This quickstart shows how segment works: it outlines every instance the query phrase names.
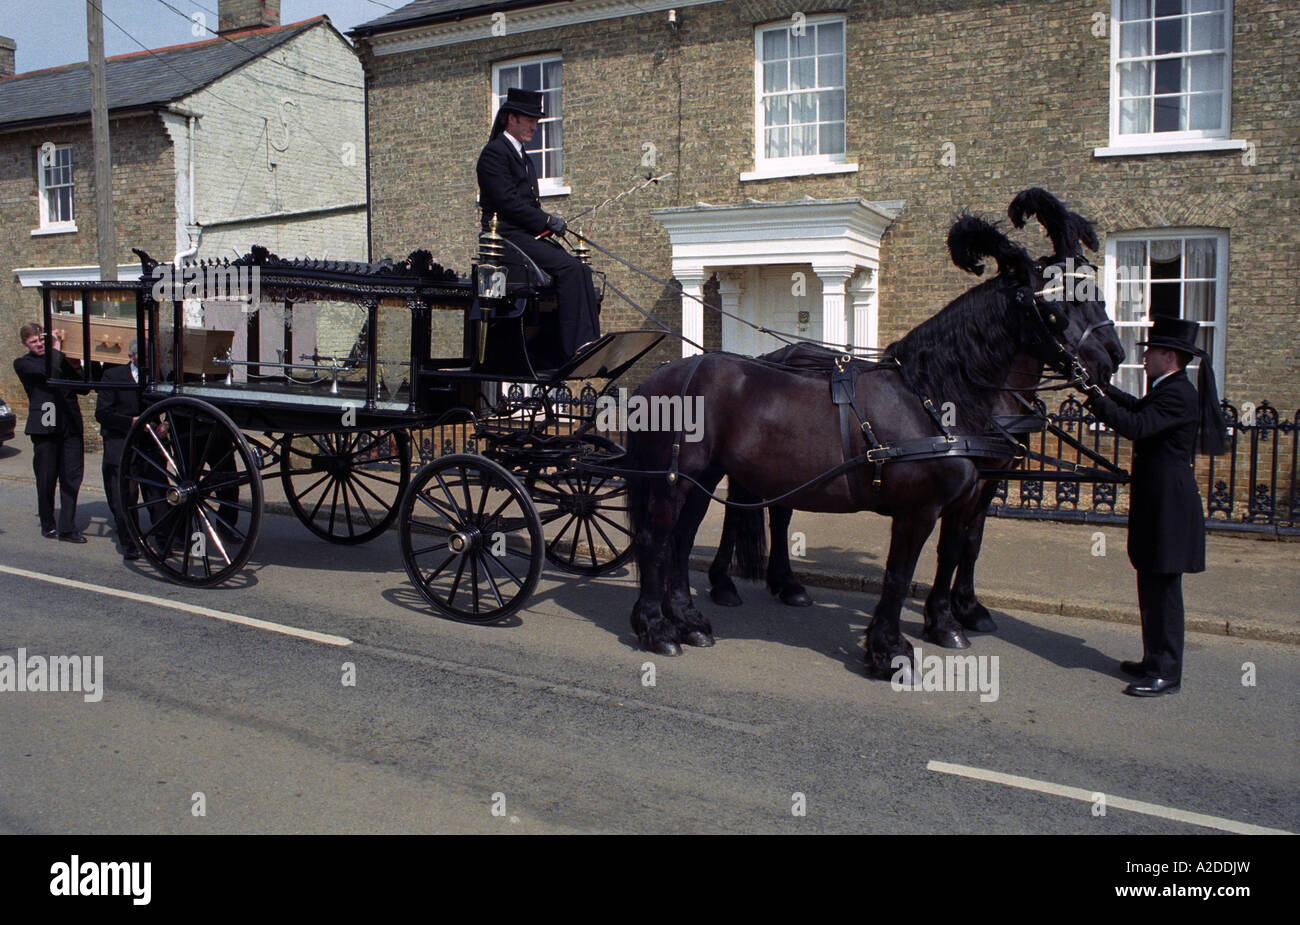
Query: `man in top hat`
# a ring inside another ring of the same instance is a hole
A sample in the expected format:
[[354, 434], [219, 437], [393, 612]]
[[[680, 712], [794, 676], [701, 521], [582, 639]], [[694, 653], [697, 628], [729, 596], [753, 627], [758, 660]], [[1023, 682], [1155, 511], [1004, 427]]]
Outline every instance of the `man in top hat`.
[[566, 231], [565, 220], [541, 210], [536, 171], [524, 147], [532, 138], [543, 114], [541, 93], [511, 87], [497, 114], [490, 139], [481, 152], [476, 166], [484, 231], [495, 213], [498, 218], [498, 232], [530, 257], [542, 269], [555, 278], [560, 324], [560, 340], [565, 353], [572, 356], [580, 346], [599, 337], [598, 306], [590, 269], [563, 248], [555, 238]]
[[124, 559], [130, 561], [141, 557], [125, 526], [125, 510], [119, 488], [119, 474], [127, 433], [141, 411], [141, 394], [140, 389], [120, 386], [138, 385], [140, 379], [136, 341], [132, 340], [128, 348], [129, 364], [111, 367], [104, 372], [102, 382], [111, 386], [99, 389], [95, 417], [100, 424], [103, 443], [102, 473], [104, 487], [115, 523], [118, 544]]
[[[1086, 404], [1095, 416], [1133, 443], [1127, 554], [1136, 570], [1144, 652], [1141, 662], [1122, 661], [1121, 670], [1137, 679], [1124, 690], [1127, 695], [1150, 697], [1175, 692], [1180, 688], [1184, 639], [1184, 615], [1181, 574], [1205, 571], [1205, 517], [1193, 470], [1199, 429], [1201, 453], [1217, 454], [1224, 451], [1226, 425], [1222, 418], [1210, 359], [1195, 344], [1197, 322], [1156, 316], [1142, 357], [1150, 386], [1140, 399], [1109, 385], [1103, 389], [1091, 384]], [[1192, 356], [1200, 356], [1199, 397], [1184, 371]]]
[[[29, 412], [24, 432], [31, 437], [41, 530], [44, 537], [75, 543], [85, 543], [86, 539], [76, 528], [76, 505], [84, 468], [83, 424], [77, 396], [88, 394], [89, 388], [65, 388], [51, 384], [46, 375], [46, 361], [50, 360], [53, 379], [72, 380], [78, 378], [79, 368], [61, 352], [62, 331], [51, 333], [48, 358], [45, 332], [39, 323], [21, 325], [19, 337], [28, 352], [14, 360], [13, 366], [29, 399]], [[54, 507], [56, 483], [59, 496], [59, 510], [56, 522]]]

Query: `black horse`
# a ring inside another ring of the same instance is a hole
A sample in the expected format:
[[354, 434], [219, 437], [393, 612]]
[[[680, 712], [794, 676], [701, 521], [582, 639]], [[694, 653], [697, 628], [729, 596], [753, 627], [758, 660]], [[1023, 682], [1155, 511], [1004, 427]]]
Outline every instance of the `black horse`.
[[[743, 602], [728, 573], [734, 556], [739, 576], [755, 580], [765, 577], [768, 590], [789, 606], [807, 606], [813, 603], [805, 588], [797, 581], [790, 564], [787, 532], [793, 510], [782, 505], [773, 505], [768, 509], [771, 535], [770, 554], [764, 540], [761, 510], [727, 506], [719, 546], [708, 572], [710, 597], [717, 605], [738, 606]], [[1069, 211], [1051, 194], [1035, 187], [1016, 195], [1007, 212], [1015, 227], [1022, 228], [1029, 217], [1036, 217], [1053, 245], [1053, 255], [1039, 259], [1041, 267], [1072, 261], [1076, 273], [1091, 273], [1094, 269], [1081, 253], [1083, 245], [1096, 252], [1100, 245], [1088, 221]], [[980, 485], [978, 508], [967, 529], [951, 593], [951, 605], [954, 616], [965, 629], [978, 632], [996, 632], [996, 624], [975, 593], [974, 576], [988, 510], [997, 489], [997, 479], [984, 479]], [[1023, 369], [1014, 368], [992, 410], [993, 416], [1005, 419], [1023, 418], [1042, 368], [1035, 367]], [[1101, 301], [1083, 298], [1081, 307], [1090, 330], [1112, 325]], [[1114, 338], [1106, 340], [1106, 347], [1116, 367], [1124, 360], [1124, 351]], [[729, 502], [751, 503], [757, 500], [738, 486], [731, 489]], [[785, 347], [759, 357], [778, 363], [787, 360], [793, 348]], [[1014, 457], [987, 464], [1004, 469], [1014, 464]], [[1062, 273], [1062, 283], [1071, 285], [1072, 296], [1081, 289]], [[974, 273], [974, 267], [967, 265], [960, 268]], [[1016, 437], [1022, 440], [1028, 435], [1017, 431]], [[1019, 391], [1014, 387], [1023, 383], [1030, 384]]]
[[[714, 643], [710, 622], [693, 606], [688, 578], [689, 553], [712, 491], [723, 476], [749, 493], [799, 509], [833, 512], [872, 510], [893, 518], [883, 592], [866, 635], [867, 670], [873, 677], [891, 677], [895, 658], [911, 659], [911, 647], [899, 633], [899, 614], [920, 550], [938, 520], [943, 519], [935, 584], [925, 607], [926, 637], [948, 648], [969, 645], [951, 607], [951, 578], [978, 518], [982, 483], [974, 453], [892, 460], [880, 466], [865, 464], [828, 479], [818, 479], [844, 462], [839, 413], [828, 397], [828, 379], [723, 353], [677, 360], [655, 372], [638, 390], [640, 395], [701, 397], [704, 411], [703, 439], [692, 443], [671, 432], [630, 432], [628, 468], [669, 475], [633, 478], [630, 491], [634, 546], [640, 573], [640, 592], [631, 621], [643, 647], [664, 655], [680, 654], [680, 643], [705, 647]], [[1109, 379], [1119, 347], [1112, 329], [1089, 323], [1085, 304], [1044, 300], [1050, 265], [1036, 261], [987, 221], [966, 215], [949, 230], [949, 248], [957, 265], [980, 273], [979, 256], [996, 258], [998, 275], [968, 291], [888, 349], [889, 363], [855, 370], [851, 395], [867, 424], [850, 433], [850, 453], [856, 458], [867, 450], [868, 434], [885, 447], [933, 445], [942, 432], [931, 410], [950, 401], [955, 413], [954, 435], [984, 435], [1004, 395], [1001, 383], [1035, 385], [1044, 363], [1077, 376], [1074, 363], [1096, 382]], [[1010, 453], [988, 450], [984, 462]]]

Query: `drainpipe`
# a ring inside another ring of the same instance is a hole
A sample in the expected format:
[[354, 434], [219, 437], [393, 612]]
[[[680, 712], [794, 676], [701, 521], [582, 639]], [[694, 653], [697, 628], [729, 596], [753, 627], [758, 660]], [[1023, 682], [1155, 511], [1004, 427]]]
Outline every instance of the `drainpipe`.
[[186, 230], [190, 245], [187, 249], [178, 251], [174, 256], [172, 263], [174, 268], [179, 269], [183, 260], [196, 254], [199, 248], [202, 229], [196, 220], [195, 201], [195, 175], [194, 130], [198, 113], [180, 106], [172, 105], [168, 110], [187, 119], [187, 155], [188, 197]]

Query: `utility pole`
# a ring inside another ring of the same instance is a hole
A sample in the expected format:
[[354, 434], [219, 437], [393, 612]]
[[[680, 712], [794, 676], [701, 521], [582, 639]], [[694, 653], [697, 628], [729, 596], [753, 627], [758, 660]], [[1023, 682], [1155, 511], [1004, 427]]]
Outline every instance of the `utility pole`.
[[86, 10], [88, 41], [88, 62], [90, 77], [93, 162], [96, 208], [97, 254], [101, 277], [105, 280], [117, 280], [117, 251], [112, 199], [111, 157], [104, 53], [102, 12], [96, 0], [86, 0]]

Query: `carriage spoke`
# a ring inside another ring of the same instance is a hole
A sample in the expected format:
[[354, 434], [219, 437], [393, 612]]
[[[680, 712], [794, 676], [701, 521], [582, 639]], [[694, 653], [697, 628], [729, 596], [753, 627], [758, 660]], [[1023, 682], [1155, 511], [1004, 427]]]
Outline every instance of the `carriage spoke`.
[[420, 549], [413, 549], [411, 553], [414, 556], [424, 555], [440, 549], [449, 549], [447, 542], [430, 546], [424, 547]]
[[491, 574], [488, 564], [491, 558], [488, 554], [482, 556], [483, 571], [497, 604], [498, 609], [505, 605], [498, 588], [495, 580]]
[[459, 585], [464, 573], [465, 565], [465, 556], [460, 556], [461, 561], [449, 595], [447, 599], [448, 606], [454, 606], [454, 601]]
[[453, 560], [457, 558], [457, 554], [452, 553], [444, 560], [440, 566], [423, 579], [423, 583], [427, 585], [431, 584], [437, 577]]

